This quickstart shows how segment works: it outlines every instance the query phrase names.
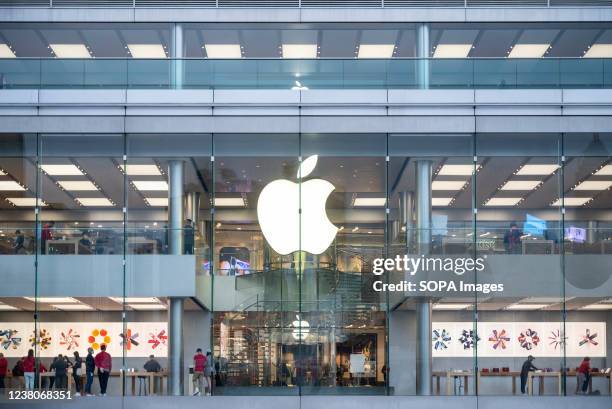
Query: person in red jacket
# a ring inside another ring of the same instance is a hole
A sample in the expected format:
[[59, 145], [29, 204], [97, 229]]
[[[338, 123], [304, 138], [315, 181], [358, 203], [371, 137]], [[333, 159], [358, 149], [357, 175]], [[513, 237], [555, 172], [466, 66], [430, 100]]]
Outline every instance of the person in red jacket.
[[33, 349], [29, 349], [27, 357], [24, 358], [23, 365], [25, 388], [27, 390], [34, 390], [35, 370], [35, 362], [34, 353]]
[[7, 360], [1, 352], [0, 355], [0, 394], [4, 392], [3, 391], [5, 387], [5, 382], [4, 384], [5, 377], [7, 374], [8, 366], [8, 362]]
[[106, 396], [106, 391], [110, 374], [112, 367], [112, 359], [109, 353], [106, 352], [106, 345], [102, 344], [100, 347], [101, 351], [96, 355], [94, 359], [95, 365], [98, 369], [98, 374], [101, 392], [101, 396]]
[[579, 367], [576, 372], [577, 372], [579, 382], [582, 381], [581, 390], [582, 394], [586, 394], [589, 385], [591, 368], [590, 367], [590, 357], [585, 357], [581, 363]]

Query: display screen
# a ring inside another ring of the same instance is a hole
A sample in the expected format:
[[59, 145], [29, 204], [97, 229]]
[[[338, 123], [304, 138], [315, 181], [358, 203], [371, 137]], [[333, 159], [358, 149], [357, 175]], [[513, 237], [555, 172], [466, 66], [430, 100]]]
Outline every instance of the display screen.
[[566, 240], [577, 243], [584, 243], [586, 239], [586, 229], [573, 226], [572, 226], [568, 228], [565, 228], [565, 236]]
[[250, 274], [250, 251], [245, 247], [223, 247], [220, 249], [219, 264], [219, 271], [220, 275], [237, 276]]
[[539, 218], [529, 214], [526, 215], [526, 220], [524, 223], [523, 231], [525, 234], [538, 235], [543, 235], [547, 228], [547, 222]]

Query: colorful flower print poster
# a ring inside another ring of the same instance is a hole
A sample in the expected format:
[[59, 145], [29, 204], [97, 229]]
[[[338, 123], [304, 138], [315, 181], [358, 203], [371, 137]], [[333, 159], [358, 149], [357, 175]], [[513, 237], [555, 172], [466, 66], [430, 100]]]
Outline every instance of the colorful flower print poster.
[[567, 346], [567, 352], [569, 356], [584, 357], [582, 356], [599, 357], [606, 357], [606, 327], [604, 322], [572, 322], [566, 324]]
[[449, 349], [451, 342], [452, 338], [449, 331], [445, 328], [434, 328], [432, 331], [432, 349], [439, 351], [443, 351]]

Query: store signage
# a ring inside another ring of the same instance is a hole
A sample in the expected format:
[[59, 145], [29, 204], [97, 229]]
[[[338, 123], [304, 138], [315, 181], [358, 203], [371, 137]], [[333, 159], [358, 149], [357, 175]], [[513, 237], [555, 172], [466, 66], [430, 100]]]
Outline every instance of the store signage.
[[338, 229], [327, 217], [325, 206], [328, 197], [335, 188], [330, 182], [322, 179], [311, 179], [304, 182], [300, 181], [312, 172], [316, 165], [318, 157], [314, 155], [309, 157], [301, 163], [297, 173], [297, 178], [301, 183], [297, 183], [284, 179], [279, 179], [271, 182], [263, 188], [258, 200], [257, 209], [258, 220], [263, 234], [270, 246], [279, 254], [286, 255], [296, 251], [301, 250], [314, 254], [322, 254], [330, 245], [336, 236]]

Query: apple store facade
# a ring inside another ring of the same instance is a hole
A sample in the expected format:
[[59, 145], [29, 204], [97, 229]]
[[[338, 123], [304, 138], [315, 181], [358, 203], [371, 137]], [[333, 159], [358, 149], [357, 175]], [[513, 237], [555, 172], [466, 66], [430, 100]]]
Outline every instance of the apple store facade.
[[[97, 134], [15, 133], [2, 135], [0, 160], [2, 292], [0, 318], [2, 352], [12, 367], [31, 347], [46, 368], [57, 354], [71, 355], [106, 343], [114, 361], [108, 395], [131, 395], [130, 378], [120, 373], [140, 370], [151, 353], [165, 370], [154, 394], [193, 393], [192, 357], [197, 348], [210, 350], [215, 362], [213, 395], [418, 395], [422, 394], [509, 395], [520, 393], [517, 372], [529, 354], [546, 375], [532, 381], [537, 395], [575, 394], [577, 366], [586, 355], [597, 370], [590, 387], [609, 394], [612, 320], [610, 255], [612, 251], [611, 133], [463, 134], [301, 133], [293, 134]], [[453, 268], [426, 272], [426, 260], [453, 261]], [[425, 263], [411, 270], [385, 261], [407, 258]], [[416, 282], [416, 289], [390, 287], [404, 282]]]

